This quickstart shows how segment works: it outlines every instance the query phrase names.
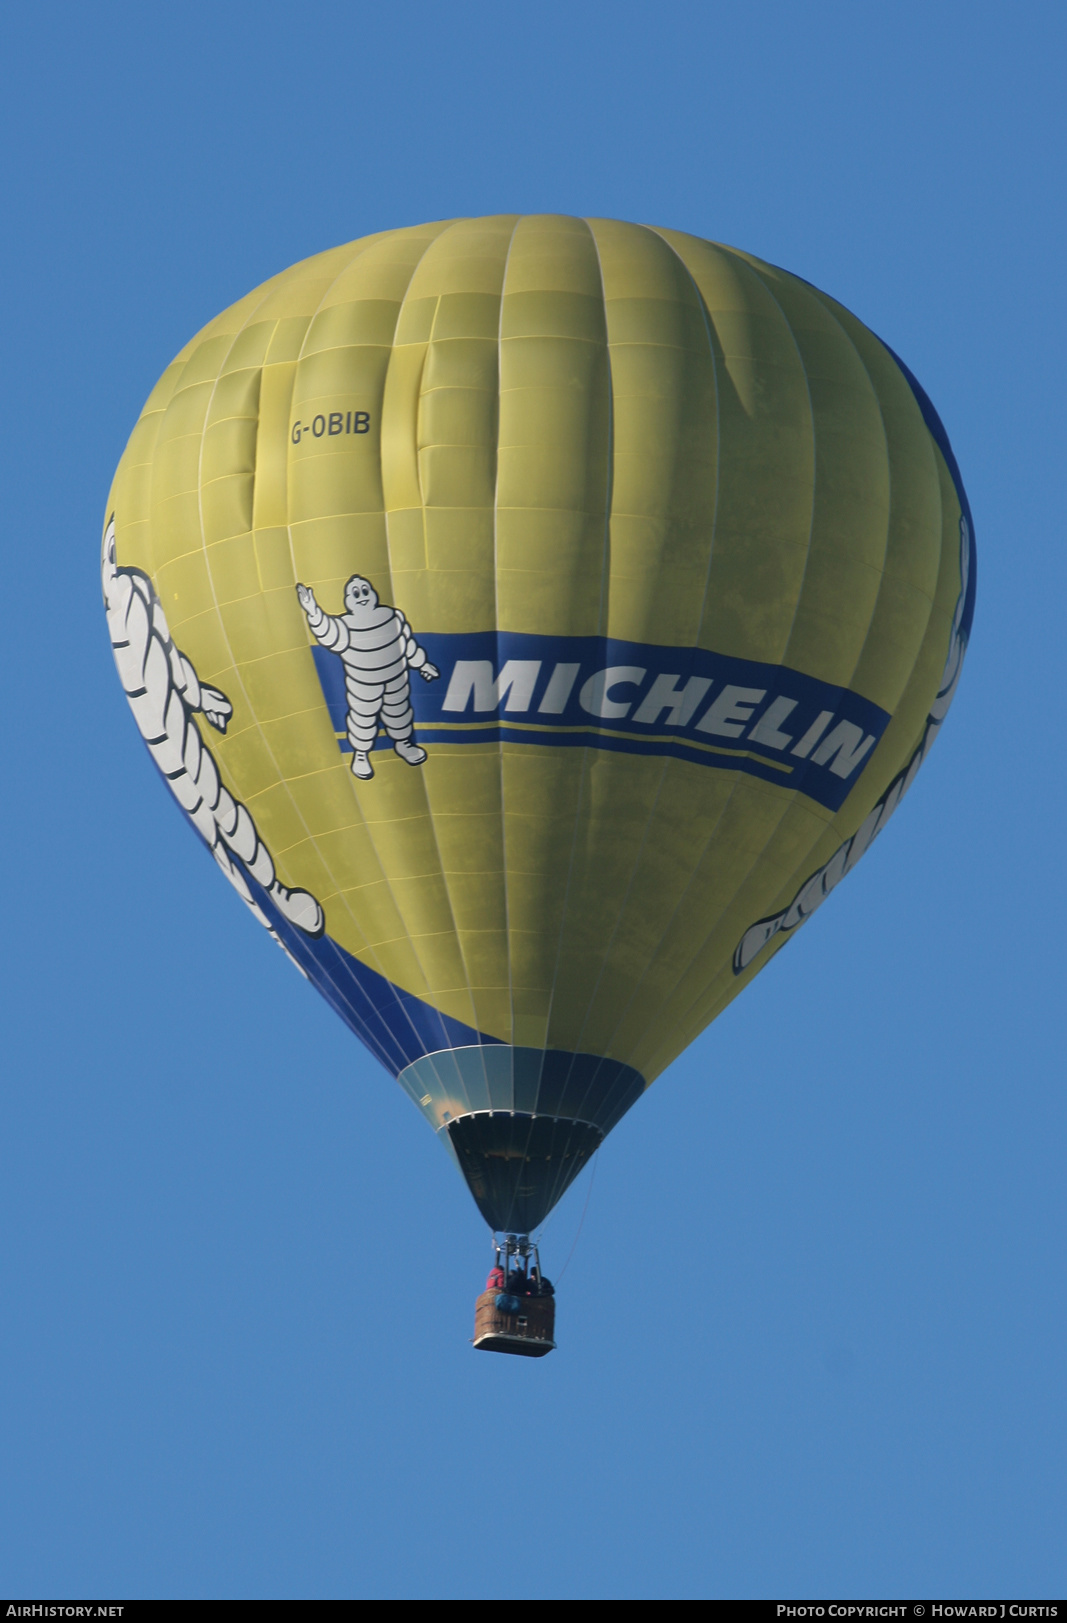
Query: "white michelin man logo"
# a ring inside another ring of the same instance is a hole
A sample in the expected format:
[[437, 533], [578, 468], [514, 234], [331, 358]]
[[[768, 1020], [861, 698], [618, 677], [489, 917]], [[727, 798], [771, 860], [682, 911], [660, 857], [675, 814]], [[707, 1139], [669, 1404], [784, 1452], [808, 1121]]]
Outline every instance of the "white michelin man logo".
[[896, 810], [933, 745], [957, 690], [968, 639], [962, 624], [966, 601], [971, 559], [970, 533], [966, 518], [960, 518], [960, 565], [961, 587], [954, 614], [947, 658], [937, 694], [928, 716], [921, 741], [903, 771], [897, 775], [856, 832], [833, 856], [804, 883], [787, 908], [748, 927], [736, 949], [733, 962], [734, 974], [741, 974], [776, 935], [792, 932], [816, 910], [845, 875], [852, 870]]
[[365, 780], [375, 776], [369, 755], [381, 725], [386, 731], [398, 756], [412, 767], [423, 764], [427, 752], [413, 740], [414, 717], [410, 697], [409, 670], [417, 670], [425, 681], [437, 679], [439, 672], [418, 644], [401, 611], [380, 603], [373, 585], [360, 575], [353, 575], [345, 586], [343, 616], [332, 616], [321, 610], [311, 589], [299, 583], [295, 588], [310, 630], [321, 646], [339, 655], [344, 667], [347, 702], [347, 733], [354, 752], [351, 770], [356, 777]]
[[283, 917], [310, 937], [322, 934], [325, 922], [322, 907], [308, 891], [288, 889], [279, 882], [270, 853], [262, 842], [250, 813], [222, 784], [216, 762], [202, 740], [193, 716], [200, 712], [217, 731], [224, 734], [233, 711], [231, 703], [220, 691], [201, 683], [191, 662], [173, 643], [161, 604], [149, 576], [137, 568], [116, 566], [115, 522], [112, 516], [105, 531], [102, 552], [102, 581], [110, 638], [117, 669], [140, 732], [175, 797], [207, 843], [220, 867], [264, 926], [279, 939], [256, 902], [236, 858], [269, 895]]

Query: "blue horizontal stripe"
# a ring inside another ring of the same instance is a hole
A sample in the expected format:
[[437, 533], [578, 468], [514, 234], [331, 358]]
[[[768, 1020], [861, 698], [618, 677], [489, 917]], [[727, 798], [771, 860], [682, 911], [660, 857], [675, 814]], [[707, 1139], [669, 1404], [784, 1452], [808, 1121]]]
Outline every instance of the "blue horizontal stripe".
[[[618, 738], [595, 731], [569, 733], [556, 730], [533, 733], [525, 729], [520, 730], [503, 722], [477, 731], [454, 732], [428, 725], [419, 727], [419, 738], [425, 744], [432, 742], [441, 745], [505, 741], [510, 743], [548, 745], [557, 748], [590, 748], [633, 755], [664, 756], [731, 770], [742, 770], [788, 788], [798, 787], [803, 769], [791, 773], [774, 763], [727, 752], [713, 758], [687, 747], [682, 740], [651, 743], [630, 738]], [[389, 738], [381, 738], [375, 747], [391, 747]], [[842, 791], [842, 800], [850, 787], [846, 784]]]
[[[417, 640], [441, 675], [431, 683], [409, 674], [418, 737], [424, 742], [464, 744], [505, 740], [517, 745], [594, 748], [637, 755], [671, 757], [699, 765], [743, 772], [802, 793], [835, 812], [859, 779], [890, 719], [888, 713], [858, 694], [785, 667], [734, 658], [699, 649], [633, 643], [609, 638], [583, 638], [497, 632], [456, 634], [416, 631]], [[313, 648], [314, 662], [342, 750], [348, 751], [345, 669], [341, 658], [320, 647]], [[820, 762], [813, 757], [834, 737], [852, 748], [867, 746], [847, 773], [849, 749]], [[698, 699], [683, 723], [670, 721], [671, 707], [691, 682]], [[795, 750], [821, 717], [821, 734], [800, 757]], [[598, 672], [624, 670], [602, 693], [594, 685]], [[779, 706], [760, 739], [758, 729], [777, 699]], [[649, 714], [657, 677], [656, 712]], [[392, 747], [383, 736], [375, 747]]]

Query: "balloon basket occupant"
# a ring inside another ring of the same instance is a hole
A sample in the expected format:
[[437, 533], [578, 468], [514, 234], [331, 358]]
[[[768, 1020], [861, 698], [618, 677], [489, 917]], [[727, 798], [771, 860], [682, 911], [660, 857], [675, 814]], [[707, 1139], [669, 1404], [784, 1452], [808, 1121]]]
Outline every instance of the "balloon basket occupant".
[[540, 1358], [555, 1348], [554, 1331], [555, 1312], [554, 1287], [541, 1271], [538, 1250], [528, 1237], [509, 1234], [501, 1241], [494, 1240], [495, 1261], [484, 1290], [476, 1300], [474, 1344], [475, 1349]]

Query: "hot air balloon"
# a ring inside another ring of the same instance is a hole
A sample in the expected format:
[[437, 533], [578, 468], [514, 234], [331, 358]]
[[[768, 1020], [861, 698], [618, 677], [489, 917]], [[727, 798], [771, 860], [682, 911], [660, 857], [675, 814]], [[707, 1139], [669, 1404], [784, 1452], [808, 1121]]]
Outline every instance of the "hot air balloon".
[[[274, 277], [208, 324], [169, 365], [146, 404], [117, 470], [106, 510], [102, 581], [115, 662], [140, 731], [176, 799], [245, 903], [422, 1112], [464, 1177], [510, 1268], [541, 1280], [529, 1237], [640, 1094], [745, 986], [857, 862], [907, 791], [952, 702], [972, 622], [975, 582], [973, 524], [955, 460], [937, 413], [906, 366], [847, 310], [803, 280], [748, 254], [679, 232], [594, 218], [496, 216], [389, 230], [315, 256]], [[480, 1302], [481, 1345], [518, 1342], [535, 1334], [505, 1289]]]

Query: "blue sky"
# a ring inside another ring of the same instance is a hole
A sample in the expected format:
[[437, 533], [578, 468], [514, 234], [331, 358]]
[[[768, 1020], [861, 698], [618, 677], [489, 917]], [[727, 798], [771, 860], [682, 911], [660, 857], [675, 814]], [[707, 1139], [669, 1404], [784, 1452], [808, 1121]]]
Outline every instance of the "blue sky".
[[[49, 1596], [1038, 1596], [1064, 1590], [1065, 1428], [1062, 746], [1064, 98], [1065, 13], [1048, 3], [588, 4], [187, 4], [8, 7], [2, 23], [5, 588], [1, 595], [4, 1080], [0, 1100], [0, 1593]], [[833, 900], [632, 1112], [547, 1226], [545, 1264], [557, 1276], [587, 1215], [560, 1291], [560, 1351], [539, 1363], [473, 1356], [470, 1317], [489, 1253], [475, 1207], [415, 1110], [253, 924], [182, 823], [144, 756], [111, 668], [99, 600], [97, 546], [109, 478], [145, 396], [175, 351], [215, 312], [293, 260], [369, 232], [428, 219], [507, 210], [611, 215], [675, 227], [745, 248], [806, 277], [856, 311], [918, 374], [949, 429], [976, 516], [980, 581], [973, 643], [955, 707], [906, 807]]]

